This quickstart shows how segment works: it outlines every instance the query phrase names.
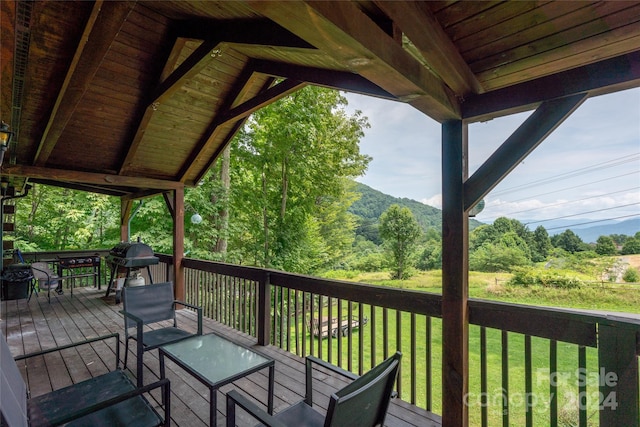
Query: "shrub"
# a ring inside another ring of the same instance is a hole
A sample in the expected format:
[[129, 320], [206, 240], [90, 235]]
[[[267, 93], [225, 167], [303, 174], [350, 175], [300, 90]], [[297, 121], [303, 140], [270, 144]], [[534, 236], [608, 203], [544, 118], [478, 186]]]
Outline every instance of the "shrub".
[[524, 286], [526, 287], [536, 285], [552, 288], [569, 289], [582, 287], [580, 286], [584, 283], [579, 279], [561, 274], [557, 272], [549, 271], [541, 272], [525, 269], [515, 271], [508, 283], [509, 285]]
[[628, 267], [623, 274], [622, 279], [626, 282], [632, 282], [630, 283], [640, 282], [640, 274], [637, 269], [636, 269], [632, 267]]

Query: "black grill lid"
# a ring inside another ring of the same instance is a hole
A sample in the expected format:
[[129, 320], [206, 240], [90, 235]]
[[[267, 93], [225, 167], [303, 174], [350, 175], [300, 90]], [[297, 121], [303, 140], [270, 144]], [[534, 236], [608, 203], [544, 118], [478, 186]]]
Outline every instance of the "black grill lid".
[[153, 251], [150, 246], [140, 242], [122, 242], [112, 248], [107, 258], [107, 262], [120, 265], [124, 267], [138, 267], [150, 265], [154, 265], [159, 263], [159, 258], [155, 256]]

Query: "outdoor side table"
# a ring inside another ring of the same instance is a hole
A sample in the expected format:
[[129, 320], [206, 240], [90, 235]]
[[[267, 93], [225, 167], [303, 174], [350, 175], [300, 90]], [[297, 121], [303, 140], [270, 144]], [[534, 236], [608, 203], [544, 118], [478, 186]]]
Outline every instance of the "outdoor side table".
[[269, 414], [273, 414], [274, 370], [274, 360], [260, 354], [245, 346], [237, 344], [215, 333], [204, 335], [196, 336], [174, 343], [159, 348], [160, 378], [165, 379], [165, 356], [208, 387], [210, 392], [210, 426], [216, 426], [217, 389], [236, 380], [265, 368], [269, 367], [268, 401], [267, 406]]

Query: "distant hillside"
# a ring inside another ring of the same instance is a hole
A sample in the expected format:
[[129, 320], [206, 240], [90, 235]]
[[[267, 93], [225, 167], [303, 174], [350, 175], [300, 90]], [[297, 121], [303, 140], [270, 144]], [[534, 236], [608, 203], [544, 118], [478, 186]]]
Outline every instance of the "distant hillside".
[[582, 239], [585, 243], [595, 243], [600, 236], [608, 236], [614, 234], [633, 236], [640, 230], [640, 218], [635, 218], [624, 221], [601, 225], [598, 225], [586, 228], [572, 228], [572, 231]]
[[[388, 195], [361, 183], [356, 183], [356, 187], [355, 191], [361, 193], [362, 197], [351, 206], [349, 211], [361, 218], [362, 227], [366, 228], [376, 226], [380, 215], [386, 211], [391, 205], [396, 204], [400, 206], [409, 208], [417, 221], [424, 231], [430, 228], [435, 228], [440, 232], [442, 221], [442, 211], [436, 208], [408, 198], [399, 198]], [[483, 224], [473, 218], [470, 222], [470, 230]], [[369, 235], [366, 231], [358, 234], [365, 234], [369, 239], [377, 242], [377, 238]]]
[[[563, 233], [565, 230], [570, 229], [586, 243], [595, 243], [600, 236], [608, 236], [614, 234], [633, 236], [640, 230], [640, 218], [633, 218], [623, 221], [616, 221], [598, 222], [590, 227], [589, 222], [595, 222], [598, 220], [582, 219], [545, 221], [544, 224], [534, 220], [522, 220], [523, 224], [528, 224], [529, 229], [532, 230], [541, 225], [552, 235]], [[581, 223], [584, 225], [573, 225], [577, 223]]]

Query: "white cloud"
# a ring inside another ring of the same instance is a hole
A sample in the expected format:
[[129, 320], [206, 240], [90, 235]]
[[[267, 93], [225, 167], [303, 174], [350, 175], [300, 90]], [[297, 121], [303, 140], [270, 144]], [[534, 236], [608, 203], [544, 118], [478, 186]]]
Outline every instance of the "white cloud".
[[[506, 216], [518, 219], [546, 219], [615, 207], [619, 208], [588, 214], [590, 218], [607, 218], [640, 212], [639, 205], [624, 207], [619, 206], [637, 202], [640, 197], [640, 89], [633, 89], [588, 100], [486, 196], [487, 207], [476, 219]], [[369, 118], [371, 125], [361, 143], [361, 151], [373, 157], [367, 172], [359, 181], [392, 196], [410, 198], [440, 208], [442, 187], [441, 176], [441, 126], [408, 105], [362, 96], [348, 94], [349, 108], [359, 109]], [[474, 172], [523, 122], [531, 113], [527, 112], [469, 126], [470, 173]]]

